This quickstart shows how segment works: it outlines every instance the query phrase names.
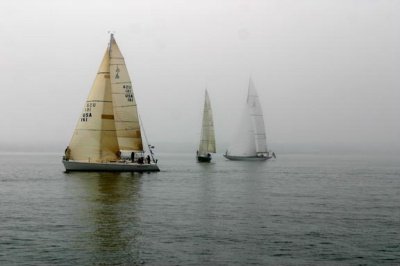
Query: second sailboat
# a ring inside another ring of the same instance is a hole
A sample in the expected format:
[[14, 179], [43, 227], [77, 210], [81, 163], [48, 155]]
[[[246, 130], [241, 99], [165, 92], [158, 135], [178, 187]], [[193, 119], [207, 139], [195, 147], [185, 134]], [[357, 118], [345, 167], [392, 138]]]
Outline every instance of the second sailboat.
[[208, 94], [207, 89], [205, 92], [205, 100], [204, 105], [202, 125], [201, 132], [201, 137], [199, 147], [197, 151], [197, 158], [198, 162], [211, 162], [211, 153], [216, 153], [215, 136], [213, 118], [210, 100]]

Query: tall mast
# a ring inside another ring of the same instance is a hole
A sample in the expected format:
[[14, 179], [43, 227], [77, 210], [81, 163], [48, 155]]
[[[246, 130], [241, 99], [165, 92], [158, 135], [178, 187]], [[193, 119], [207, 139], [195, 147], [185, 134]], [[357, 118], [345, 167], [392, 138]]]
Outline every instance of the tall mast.
[[114, 34], [112, 33], [110, 33], [110, 37], [109, 48], [109, 57], [111, 57], [111, 47], [112, 41], [114, 38]]

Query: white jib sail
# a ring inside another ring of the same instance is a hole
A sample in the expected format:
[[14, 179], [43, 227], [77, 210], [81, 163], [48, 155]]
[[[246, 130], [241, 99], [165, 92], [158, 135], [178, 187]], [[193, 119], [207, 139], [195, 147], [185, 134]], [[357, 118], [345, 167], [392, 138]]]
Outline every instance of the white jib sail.
[[264, 121], [263, 114], [261, 106], [258, 95], [255, 88], [254, 83], [250, 77], [249, 83], [247, 103], [252, 124], [255, 143], [256, 151], [258, 153], [266, 153], [267, 151], [266, 137]]
[[87, 99], [84, 106], [68, 148], [69, 148], [69, 159], [73, 160], [95, 162], [117, 160], [117, 153], [119, 149], [115, 130], [111, 89], [109, 66], [109, 49], [107, 49]]
[[112, 34], [111, 36], [110, 45], [110, 67], [111, 85], [115, 125], [120, 150], [131, 151], [143, 151], [143, 146], [139, 121], [137, 107], [133, 92], [132, 84], [126, 67], [124, 58]]
[[215, 136], [213, 118], [210, 100], [208, 94], [207, 89], [205, 92], [205, 98], [203, 114], [202, 126], [200, 143], [199, 146], [199, 155], [204, 156], [205, 156], [209, 153], [215, 153], [216, 151]]

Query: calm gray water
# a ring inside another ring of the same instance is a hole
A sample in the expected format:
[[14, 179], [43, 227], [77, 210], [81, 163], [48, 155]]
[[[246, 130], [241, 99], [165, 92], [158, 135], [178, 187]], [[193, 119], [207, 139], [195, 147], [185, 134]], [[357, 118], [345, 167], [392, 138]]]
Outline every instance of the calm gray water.
[[0, 159], [0, 265], [74, 264], [81, 265], [107, 264], [184, 265], [277, 265], [395, 265], [400, 264], [400, 158], [391, 156], [384, 157], [365, 155], [280, 155], [276, 161], [261, 162], [233, 162], [216, 155], [212, 164], [195, 163], [194, 154], [162, 154], [159, 162], [162, 172], [149, 174], [113, 173], [65, 173], [58, 154], [3, 154]]

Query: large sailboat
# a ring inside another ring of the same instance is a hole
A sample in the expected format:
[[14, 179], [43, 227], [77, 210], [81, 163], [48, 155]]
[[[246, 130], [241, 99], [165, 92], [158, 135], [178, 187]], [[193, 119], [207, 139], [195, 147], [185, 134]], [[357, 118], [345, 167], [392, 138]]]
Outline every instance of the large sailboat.
[[146, 157], [143, 145], [141, 127], [137, 107], [132, 88], [132, 84], [126, 67], [124, 58], [112, 34], [110, 34], [110, 41], [78, 121], [71, 140], [62, 161], [67, 171], [106, 171], [129, 172], [143, 172], [160, 171], [157, 162], [153, 155], [152, 146], [148, 144], [149, 152]]
[[270, 155], [267, 149], [266, 138], [263, 114], [260, 102], [252, 79], [250, 77], [249, 83], [247, 100], [242, 114], [242, 118], [233, 141], [229, 148], [224, 155], [224, 157], [231, 160], [254, 161], [263, 161], [272, 158], [275, 154]]
[[201, 137], [198, 151], [197, 152], [197, 160], [200, 162], [211, 162], [211, 153], [215, 153], [216, 151], [215, 138], [213, 118], [210, 100], [208, 94], [207, 89], [205, 92], [205, 99], [203, 112], [203, 116], [201, 132]]

